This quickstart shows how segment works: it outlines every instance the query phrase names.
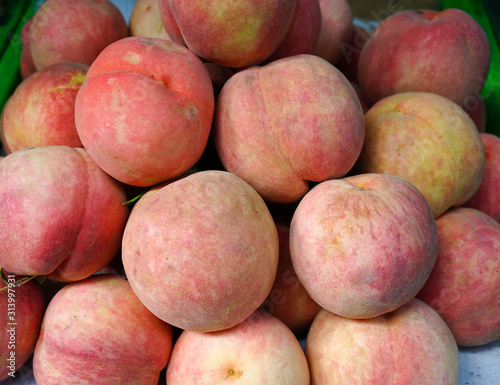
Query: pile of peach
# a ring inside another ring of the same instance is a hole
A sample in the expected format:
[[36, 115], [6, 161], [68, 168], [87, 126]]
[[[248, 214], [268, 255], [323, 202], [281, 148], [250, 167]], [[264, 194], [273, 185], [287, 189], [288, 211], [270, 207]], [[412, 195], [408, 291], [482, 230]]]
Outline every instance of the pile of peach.
[[1, 141], [7, 155], [0, 160], [0, 261], [2, 282], [0, 318], [8, 331], [0, 336], [0, 379], [10, 378], [32, 356], [36, 384], [157, 384], [162, 372], [168, 384], [216, 384], [231, 380], [244, 384], [459, 384], [459, 346], [478, 346], [500, 339], [500, 138], [487, 132], [482, 91], [490, 64], [490, 48], [484, 30], [470, 15], [457, 9], [400, 11], [386, 18], [371, 32], [355, 26], [348, 0], [137, 0], [128, 23], [110, 0], [47, 0], [22, 31], [21, 82], [2, 110]]

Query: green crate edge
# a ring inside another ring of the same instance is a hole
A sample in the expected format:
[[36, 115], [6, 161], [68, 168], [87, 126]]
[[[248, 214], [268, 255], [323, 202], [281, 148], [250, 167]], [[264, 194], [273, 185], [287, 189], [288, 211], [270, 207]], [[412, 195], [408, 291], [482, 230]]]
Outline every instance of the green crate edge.
[[22, 46], [21, 43], [21, 34], [22, 28], [27, 20], [29, 20], [35, 13], [37, 9], [37, 0], [31, 0], [18, 22], [16, 28], [11, 32], [9, 37], [10, 41], [5, 50], [0, 61], [0, 105], [2, 109], [6, 101], [14, 91], [17, 86], [21, 81], [20, 66], [20, 58]]

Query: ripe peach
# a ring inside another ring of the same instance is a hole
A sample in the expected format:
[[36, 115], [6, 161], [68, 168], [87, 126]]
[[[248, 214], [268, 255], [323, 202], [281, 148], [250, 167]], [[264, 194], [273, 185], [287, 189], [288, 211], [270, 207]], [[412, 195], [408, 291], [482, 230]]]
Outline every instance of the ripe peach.
[[485, 167], [484, 174], [479, 187], [475, 194], [463, 205], [467, 207], [474, 208], [483, 212], [490, 216], [498, 222], [500, 222], [500, 137], [494, 134], [488, 133], [479, 133], [485, 149]]
[[219, 156], [226, 170], [239, 176], [253, 186], [267, 202], [288, 203], [297, 201], [309, 190], [309, 181], [318, 182], [328, 179], [342, 177], [351, 169], [360, 153], [364, 138], [364, 127], [363, 112], [358, 96], [349, 81], [334, 66], [323, 59], [313, 55], [297, 55], [272, 62], [264, 66], [249, 68], [236, 73], [226, 82], [217, 100], [213, 131], [214, 142]]
[[278, 222], [276, 226], [278, 232], [279, 242], [279, 257], [278, 268], [273, 286], [267, 298], [259, 308], [265, 311], [277, 318], [290, 328], [294, 332], [301, 332], [307, 329], [321, 308], [310, 296], [301, 283], [296, 274], [290, 257], [289, 238], [289, 226]]
[[69, 284], [58, 291], [50, 302], [45, 314], [33, 358], [33, 370], [37, 385], [72, 384], [90, 385], [123, 384], [127, 383], [132, 384], [157, 385], [160, 373], [167, 365], [172, 349], [173, 328], [161, 321], [145, 308], [123, 277], [112, 275], [95, 275], [85, 280]]
[[252, 187], [235, 175], [224, 171], [200, 171], [169, 182], [146, 193], [134, 206], [124, 232], [122, 248], [122, 258], [125, 272], [132, 287], [138, 296], [149, 309], [162, 320], [183, 330], [216, 331], [232, 327], [245, 319], [261, 305], [269, 293], [276, 275], [279, 254], [277, 229], [264, 201]]
[[203, 59], [228, 67], [243, 68], [261, 63], [271, 55], [283, 41], [291, 25], [296, 5], [296, 0], [283, 1], [279, 0], [248, 1], [236, 0], [229, 2], [225, 0], [219, 0], [208, 2], [201, 0], [159, 0], [160, 13], [167, 33], [178, 43], [185, 44], [190, 50]]
[[61, 145], [72, 147], [83, 147], [75, 126], [75, 102], [76, 96], [82, 85], [89, 66], [84, 64], [64, 62], [52, 65], [38, 71], [22, 81], [15, 90], [6, 106], [3, 121], [3, 135], [2, 140], [4, 145], [10, 152], [25, 148], [42, 146]]
[[438, 238], [435, 221], [428, 203], [418, 189], [400, 177], [387, 174], [360, 174], [344, 178], [324, 181], [309, 191], [300, 202], [292, 218], [290, 229], [290, 253], [295, 272], [308, 293], [324, 309], [347, 318], [370, 318], [392, 311], [414, 298], [429, 276], [436, 259], [438, 247]]
[[342, 55], [342, 45], [350, 41], [353, 33], [353, 14], [348, 0], [319, 0], [321, 16], [321, 28], [318, 40], [314, 52], [315, 55], [319, 56], [335, 65], [340, 59]]
[[75, 102], [75, 121], [78, 134], [89, 154], [103, 170], [119, 181], [134, 186], [151, 186], [179, 176], [190, 169], [198, 160], [205, 148], [211, 127], [214, 110], [214, 91], [209, 73], [201, 60], [186, 48], [171, 41], [144, 37], [128, 37], [108, 46], [91, 65]]
[[459, 105], [444, 97], [433, 93], [419, 92], [409, 92], [396, 94], [382, 99], [370, 108], [365, 115], [365, 123], [366, 135], [364, 145], [355, 168], [357, 173], [386, 173], [403, 177], [418, 188], [427, 199], [436, 218], [450, 208], [463, 205], [478, 189], [483, 177], [485, 162], [484, 148], [476, 126], [466, 112]]
[[166, 380], [169, 385], [181, 385], [196, 384], [200, 385], [217, 384], [228, 382], [235, 382], [242, 384], [309, 385], [309, 369], [305, 355], [295, 335], [281, 322], [273, 316], [257, 310], [247, 319], [230, 329], [211, 333], [203, 333], [191, 331], [183, 331], [174, 345], [171, 358], [167, 368]]
[[29, 281], [19, 285], [15, 283], [24, 277], [13, 275], [3, 270], [4, 277], [7, 279], [7, 283], [0, 279], [0, 305], [2, 310], [0, 313], [0, 319], [3, 329], [0, 335], [0, 359], [3, 364], [0, 368], [0, 382], [10, 377], [14, 377], [17, 370], [23, 366], [33, 353], [38, 338], [45, 309], [45, 305], [41, 287], [34, 281]]
[[436, 264], [429, 278], [417, 297], [431, 306], [444, 320], [451, 330], [458, 344], [462, 346], [476, 346], [486, 344], [500, 338], [500, 224], [484, 213], [475, 209], [464, 207], [459, 207], [447, 211], [436, 220], [439, 239], [439, 249]]
[[281, 58], [302, 54], [313, 54], [320, 34], [321, 26], [321, 12], [318, 0], [297, 0], [293, 19], [291, 25], [286, 34], [282, 42], [278, 47], [266, 61], [267, 63]]
[[104, 48], [114, 42], [128, 36], [128, 26], [119, 9], [110, 0], [47, 0], [42, 4], [33, 17], [29, 32], [29, 45], [33, 63], [36, 69], [40, 70], [50, 65], [61, 62], [75, 62], [90, 65]]
[[27, 149], [22, 149], [11, 153], [0, 162], [0, 235], [0, 266], [10, 273], [21, 275], [46, 275], [50, 278], [63, 281], [74, 281], [83, 279], [95, 273], [111, 261], [120, 249], [122, 235], [128, 215], [128, 207], [121, 205], [125, 200], [125, 192], [123, 186], [102, 171], [82, 148], [72, 148], [65, 146], [44, 146]]
[[490, 49], [488, 39], [482, 27], [471, 15], [457, 8], [450, 8], [442, 11], [428, 10], [407, 10], [396, 13], [383, 20], [375, 29], [364, 46], [359, 59], [358, 73], [360, 86], [367, 101], [371, 104], [389, 95], [404, 92], [432, 92], [450, 99], [463, 107], [468, 98], [479, 95], [487, 76], [490, 63]]
[[365, 320], [355, 320], [344, 318], [322, 310], [314, 320], [306, 340], [306, 355], [310, 366], [311, 384], [359, 385], [363, 384], [382, 385], [418, 384], [423, 385], [457, 385], [459, 381], [459, 369], [460, 363], [459, 350], [451, 332], [441, 317], [429, 306], [417, 299], [413, 300], [391, 313]]

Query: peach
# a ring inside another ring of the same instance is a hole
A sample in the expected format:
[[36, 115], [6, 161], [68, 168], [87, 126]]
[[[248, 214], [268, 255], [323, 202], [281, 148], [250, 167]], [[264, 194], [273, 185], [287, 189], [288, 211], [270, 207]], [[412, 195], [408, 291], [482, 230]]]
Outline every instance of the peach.
[[111, 275], [96, 275], [85, 280], [69, 284], [59, 290], [49, 304], [44, 317], [40, 334], [33, 357], [33, 370], [37, 385], [72, 384], [134, 384], [157, 385], [161, 372], [167, 365], [172, 349], [173, 327], [164, 323], [148, 311], [135, 295], [127, 281], [123, 277]]
[[342, 45], [350, 41], [353, 33], [353, 14], [348, 0], [319, 0], [321, 16], [321, 28], [318, 40], [315, 49], [313, 53], [335, 65], [342, 56]]
[[482, 27], [474, 18], [464, 11], [454, 8], [441, 11], [429, 10], [407, 10], [396, 13], [383, 20], [375, 29], [364, 46], [359, 58], [358, 75], [364, 97], [370, 104], [392, 94], [404, 92], [432, 92], [450, 99], [462, 106], [469, 98], [479, 95], [487, 77], [490, 64], [490, 49], [488, 39]]
[[133, 7], [130, 17], [129, 24], [130, 36], [150, 37], [171, 40], [163, 25], [159, 9], [158, 0], [136, 0]]
[[210, 76], [202, 61], [185, 47], [168, 40], [143, 37], [129, 37], [107, 46], [90, 67], [85, 80], [75, 100], [75, 121], [78, 134], [89, 154], [102, 169], [117, 180], [130, 185], [141, 186], [151, 186], [179, 176], [190, 169], [198, 160], [206, 147], [214, 112], [214, 90]]
[[200, 171], [169, 182], [146, 193], [134, 206], [124, 232], [122, 247], [122, 258], [125, 272], [132, 287], [143, 303], [158, 317], [171, 325], [185, 330], [204, 331], [215, 331], [230, 328], [241, 322], [259, 307], [269, 293], [276, 275], [279, 254], [277, 230], [272, 217], [264, 201], [256, 191], [239, 177], [224, 171]]
[[310, 366], [311, 384], [334, 384], [359, 385], [363, 384], [384, 385], [416, 384], [423, 385], [457, 385], [459, 381], [459, 369], [460, 363], [459, 350], [451, 332], [440, 316], [429, 306], [417, 299], [413, 300], [391, 313], [365, 320], [355, 320], [344, 318], [322, 310], [314, 320], [306, 340], [306, 355]]
[[72, 147], [83, 147], [75, 126], [75, 102], [76, 96], [82, 85], [89, 67], [84, 64], [67, 62], [54, 64], [38, 71], [22, 81], [16, 88], [5, 108], [3, 123], [3, 135], [2, 140], [4, 145], [10, 152], [25, 148], [42, 146], [61, 145]]
[[482, 181], [485, 165], [484, 148], [476, 126], [464, 110], [451, 100], [436, 94], [423, 92], [409, 92], [392, 95], [381, 100], [371, 107], [365, 115], [365, 125], [366, 133], [364, 145], [355, 168], [358, 173], [374, 172], [391, 174], [401, 176], [417, 187], [427, 199], [436, 218], [452, 207], [461, 206], [473, 196]]
[[280, 59], [263, 66], [258, 66], [238, 72], [227, 81], [217, 99], [213, 130], [214, 143], [222, 163], [227, 171], [234, 173], [252, 185], [266, 201], [280, 203], [291, 203], [299, 200], [309, 189], [309, 181], [316, 182], [344, 176], [354, 164], [362, 148], [364, 137], [363, 111], [358, 96], [349, 81], [331, 64], [318, 56], [304, 54]]
[[271, 56], [266, 59], [266, 63], [282, 58], [302, 54], [313, 54], [320, 34], [321, 26], [321, 12], [318, 0], [297, 0], [293, 19], [291, 25], [286, 34], [284, 39], [277, 49], [273, 52]]
[[7, 272], [1, 271], [6, 281], [0, 280], [0, 305], [3, 310], [0, 313], [0, 319], [3, 329], [0, 335], [0, 359], [3, 364], [0, 368], [0, 382], [11, 377], [15, 377], [15, 372], [24, 365], [32, 355], [38, 338], [45, 309], [45, 305], [41, 287], [34, 281], [30, 281], [20, 284], [16, 283], [23, 278]]
[[33, 62], [29, 42], [29, 29], [33, 18], [32, 17], [26, 21], [23, 26], [21, 32], [21, 43], [20, 66], [20, 70], [21, 78], [24, 79], [33, 73], [36, 72], [36, 68]]
[[[362, 50], [371, 33], [369, 30], [356, 25], [353, 25], [352, 32], [350, 40], [341, 41], [340, 48], [342, 54], [335, 63], [335, 66], [352, 82], [359, 84], [358, 73], [358, 68], [359, 58]], [[361, 88], [360, 90], [360, 96], [361, 94]]]
[[225, 66], [235, 68], [243, 68], [261, 63], [271, 55], [283, 41], [292, 23], [297, 0], [283, 1], [279, 0], [247, 1], [237, 0], [229, 2], [222, 0], [207, 2], [200, 0], [159, 0], [159, 7], [165, 29], [175, 42], [185, 44], [190, 50], [203, 59]]
[[480, 185], [477, 191], [468, 201], [464, 203], [464, 206], [479, 210], [490, 216], [498, 222], [500, 222], [500, 137], [494, 134], [488, 133], [479, 133], [485, 149], [485, 168], [483, 177]]
[[278, 268], [273, 286], [267, 298], [259, 308], [265, 311], [277, 318], [290, 328], [293, 332], [298, 333], [305, 331], [309, 326], [321, 308], [311, 297], [305, 289], [298, 278], [293, 266], [290, 255], [289, 240], [289, 225], [277, 222], [276, 227], [278, 232], [279, 242], [279, 255]]
[[203, 333], [191, 331], [183, 331], [174, 345], [170, 361], [167, 367], [166, 381], [169, 385], [206, 384], [219, 384], [227, 382], [236, 382], [240, 384], [309, 385], [309, 369], [305, 355], [295, 335], [281, 322], [277, 318], [257, 310], [247, 319], [230, 329], [209, 333]]
[[45, 146], [14, 151], [0, 162], [0, 203], [2, 207], [0, 214], [0, 266], [10, 273], [29, 276], [38, 275], [46, 275], [50, 278], [63, 281], [74, 281], [83, 279], [95, 273], [111, 261], [120, 249], [122, 235], [128, 215], [128, 208], [121, 203], [125, 201], [125, 194], [123, 186], [103, 172], [92, 160], [84, 149], [64, 146]]
[[29, 45], [33, 63], [36, 69], [40, 70], [50, 65], [61, 62], [75, 62], [90, 65], [104, 48], [114, 42], [128, 36], [128, 26], [119, 9], [110, 0], [47, 0], [42, 4], [33, 17], [29, 32]]
[[344, 178], [325, 181], [317, 185], [300, 201], [291, 221], [290, 232], [290, 253], [295, 272], [308, 293], [322, 308], [344, 317], [358, 319], [375, 317], [394, 310], [411, 300], [423, 286], [430, 274], [436, 259], [438, 247], [438, 238], [435, 221], [428, 203], [418, 189], [400, 177], [387, 174], [360, 174]]
[[486, 132], [487, 114], [485, 102], [481, 95], [477, 95], [479, 96], [473, 98], [469, 98], [463, 107], [464, 109], [469, 115], [476, 125], [480, 133]]
[[436, 264], [428, 280], [417, 297], [432, 307], [444, 320], [451, 330], [458, 344], [462, 346], [477, 346], [486, 344], [500, 338], [500, 224], [488, 215], [474, 208], [460, 207], [449, 210], [436, 220], [439, 239], [439, 249]]

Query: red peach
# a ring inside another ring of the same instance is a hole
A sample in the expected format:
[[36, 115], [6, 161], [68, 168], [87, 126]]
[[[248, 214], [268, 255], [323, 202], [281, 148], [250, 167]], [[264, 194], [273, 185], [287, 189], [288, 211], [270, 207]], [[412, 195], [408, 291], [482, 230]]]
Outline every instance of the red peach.
[[290, 253], [295, 272], [309, 294], [321, 307], [331, 312], [347, 318], [370, 318], [395, 310], [415, 297], [429, 276], [437, 257], [438, 239], [435, 222], [430, 206], [418, 189], [402, 178], [387, 174], [360, 174], [344, 178], [325, 181], [317, 185], [304, 196], [294, 213], [290, 228]]
[[269, 295], [260, 308], [277, 318], [290, 328], [295, 333], [302, 332], [309, 326], [321, 308], [309, 295], [301, 283], [296, 274], [290, 257], [289, 238], [289, 226], [283, 224], [278, 222], [276, 224], [279, 240], [279, 257], [278, 268], [273, 286]]
[[436, 264], [429, 278], [417, 297], [431, 306], [444, 320], [451, 330], [458, 344], [462, 346], [477, 346], [486, 344], [500, 338], [500, 224], [486, 214], [473, 208], [461, 207], [449, 210], [436, 220], [439, 239], [439, 248]]
[[36, 69], [40, 70], [50, 65], [61, 62], [75, 62], [90, 65], [104, 48], [114, 42], [128, 36], [128, 26], [119, 9], [110, 0], [47, 0], [42, 4], [33, 17], [29, 32], [29, 45], [33, 62]]
[[33, 370], [37, 385], [72, 384], [89, 385], [128, 384], [158, 385], [161, 370], [166, 367], [172, 350], [173, 327], [161, 321], [145, 308], [124, 278], [112, 275], [96, 275], [82, 281], [69, 284], [59, 290], [49, 304], [44, 317], [40, 334], [33, 357]]
[[149, 191], [135, 204], [125, 229], [122, 246], [122, 258], [125, 272], [132, 287], [144, 304], [159, 318], [172, 325], [185, 330], [214, 331], [230, 328], [243, 321], [260, 306], [270, 292], [276, 273], [279, 252], [277, 231], [272, 217], [264, 201], [252, 187], [235, 175], [224, 171], [200, 171], [169, 182], [163, 186]]
[[486, 79], [490, 63], [490, 49], [488, 39], [482, 27], [474, 18], [464, 11], [454, 8], [441, 11], [429, 10], [407, 10], [396, 13], [383, 20], [375, 29], [364, 46], [359, 59], [358, 73], [360, 86], [367, 101], [371, 104], [389, 95], [404, 92], [432, 92], [450, 99], [463, 107], [468, 98], [479, 95]]
[[465, 206], [479, 210], [490, 216], [498, 222], [500, 222], [500, 137], [494, 134], [488, 133], [479, 133], [485, 149], [485, 167], [484, 174], [479, 187], [475, 194], [463, 205]]
[[0, 162], [0, 245], [0, 266], [13, 274], [26, 275], [46, 275], [50, 278], [65, 281], [74, 281], [84, 279], [95, 273], [111, 261], [120, 249], [122, 235], [128, 215], [128, 208], [121, 204], [126, 200], [123, 186], [103, 172], [88, 155], [84, 149], [64, 146], [45, 146], [19, 150], [11, 153]]
[[0, 381], [7, 379], [15, 376], [15, 372], [25, 364], [28, 359], [32, 356], [39, 334], [45, 307], [44, 300], [41, 287], [34, 281], [29, 281], [19, 285], [15, 283], [24, 277], [14, 275], [2, 270], [7, 282], [0, 280], [0, 305], [2, 310], [0, 313], [0, 322], [3, 327], [2, 333], [0, 335], [0, 358], [2, 365], [0, 368]]
[[226, 170], [239, 176], [253, 186], [266, 201], [278, 203], [288, 203], [297, 201], [309, 190], [309, 181], [318, 182], [328, 179], [342, 177], [350, 170], [360, 153], [364, 138], [364, 124], [362, 107], [354, 89], [347, 79], [334, 66], [323, 59], [313, 55], [296, 55], [271, 62], [264, 66], [251, 68], [238, 72], [227, 81], [217, 100], [213, 131], [214, 142], [219, 156]]
[[138, 186], [151, 186], [179, 176], [193, 167], [205, 149], [211, 127], [214, 110], [214, 91], [209, 73], [202, 61], [185, 47], [168, 40], [143, 37], [129, 37], [107, 46], [91, 66], [75, 102], [75, 121], [78, 134], [89, 154], [102, 169], [116, 179], [126, 184]]
[[321, 31], [315, 49], [314, 54], [321, 57], [335, 65], [342, 56], [342, 45], [350, 41], [353, 33], [353, 14], [348, 0], [319, 0], [321, 15]]

